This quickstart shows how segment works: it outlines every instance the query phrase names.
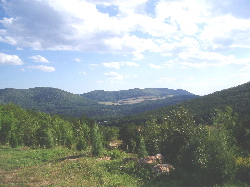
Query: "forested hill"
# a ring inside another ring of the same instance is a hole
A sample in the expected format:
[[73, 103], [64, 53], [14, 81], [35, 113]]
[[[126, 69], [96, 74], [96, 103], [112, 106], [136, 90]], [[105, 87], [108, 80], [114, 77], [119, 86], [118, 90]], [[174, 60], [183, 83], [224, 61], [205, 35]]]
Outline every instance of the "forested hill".
[[211, 118], [216, 109], [220, 109], [224, 110], [228, 106], [232, 108], [234, 112], [236, 112], [240, 117], [244, 117], [250, 114], [250, 82], [234, 87], [220, 91], [215, 92], [211, 94], [185, 101], [177, 104], [176, 105], [166, 106], [153, 110], [138, 114], [136, 114], [131, 116], [127, 116], [126, 119], [121, 120], [128, 121], [126, 120], [133, 121], [144, 121], [148, 120], [150, 116], [154, 116], [159, 119], [166, 115], [170, 111], [178, 108], [182, 106], [190, 111], [195, 115], [197, 119], [202, 119], [205, 121], [210, 121]]
[[182, 105], [183, 106], [191, 110], [198, 115], [198, 116], [204, 118], [202, 119], [210, 118], [212, 113], [214, 112], [214, 109], [225, 109], [226, 106], [230, 106], [233, 110], [241, 116], [244, 116], [250, 114], [250, 82], [247, 82], [247, 83], [234, 87], [220, 91], [215, 92], [211, 94], [189, 101], [183, 102]]
[[35, 107], [36, 108], [39, 106], [47, 107], [50, 106], [71, 106], [78, 105], [82, 106], [96, 103], [98, 102], [83, 97], [76, 94], [73, 94], [66, 91], [64, 91], [60, 89], [47, 87], [35, 87], [37, 88], [23, 89], [14, 89], [12, 88], [0, 89], [0, 103], [5, 104], [11, 102], [23, 106], [25, 106], [25, 108]]
[[190, 95], [195, 95], [187, 91], [180, 89], [175, 90], [166, 88], [148, 88], [142, 89], [137, 88], [133, 89], [116, 91], [110, 91], [98, 90], [92, 91], [81, 95], [87, 98], [99, 101], [105, 102], [109, 101], [114, 102], [116, 102], [120, 100], [131, 98], [151, 96], [160, 97], [171, 96]]
[[23, 89], [14, 89], [12, 88], [0, 89], [0, 104], [13, 103], [22, 107], [26, 109], [35, 109], [44, 112], [51, 113], [55, 113], [69, 115], [73, 115], [78, 116], [84, 113], [84, 111], [79, 111], [80, 107], [85, 109], [91, 106], [99, 105], [97, 102], [83, 97], [79, 95], [70, 93], [57, 88], [43, 87], [35, 87], [37, 88]]
[[[12, 88], [0, 89], [0, 104], [13, 103], [27, 109], [35, 109], [43, 112], [60, 114], [81, 117], [79, 116], [85, 115], [98, 120], [107, 120], [111, 117], [114, 118], [142, 112], [158, 108], [163, 106], [167, 106], [198, 97], [195, 95], [183, 90], [157, 89], [136, 89], [113, 92], [99, 91], [95, 91], [80, 95], [67, 92], [56, 88], [44, 87], [36, 87], [38, 88], [22, 89], [14, 89]], [[118, 101], [118, 99], [126, 99], [122, 101]], [[99, 103], [103, 101], [107, 101], [101, 104]]]

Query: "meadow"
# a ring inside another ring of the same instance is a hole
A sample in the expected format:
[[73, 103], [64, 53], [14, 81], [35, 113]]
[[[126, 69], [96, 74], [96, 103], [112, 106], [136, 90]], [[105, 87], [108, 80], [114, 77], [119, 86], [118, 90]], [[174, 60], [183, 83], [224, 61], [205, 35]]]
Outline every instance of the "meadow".
[[133, 162], [124, 164], [121, 158], [128, 156], [132, 156], [125, 153], [117, 153], [117, 151], [109, 151], [105, 153], [109, 156], [111, 156], [111, 160], [101, 160], [96, 157], [91, 157], [89, 151], [82, 152], [69, 150], [65, 148], [45, 149], [33, 149], [25, 147], [11, 148], [5, 146], [0, 148], [0, 186], [76, 186], [126, 186], [130, 187], [137, 186], [154, 186], [155, 182], [153, 176], [149, 170], [143, 170], [138, 172], [135, 168]]
[[[104, 158], [112, 157], [110, 160], [103, 159], [103, 160], [97, 157], [91, 157], [91, 150], [81, 151], [75, 151], [60, 147], [52, 149], [32, 149], [27, 147], [11, 148], [3, 145], [0, 149], [0, 187], [19, 186], [70, 186], [113, 187], [145, 187], [154, 187], [159, 186], [180, 187], [189, 186], [189, 184], [181, 178], [180, 171], [177, 170], [169, 175], [157, 176], [153, 175], [150, 168], [138, 170], [135, 166], [135, 162], [124, 163], [123, 158], [135, 156], [118, 150], [114, 150], [106, 151]], [[239, 187], [237, 186], [247, 187], [247, 184], [236, 182], [220, 185], [222, 186]], [[196, 186], [194, 183], [192, 186]]]

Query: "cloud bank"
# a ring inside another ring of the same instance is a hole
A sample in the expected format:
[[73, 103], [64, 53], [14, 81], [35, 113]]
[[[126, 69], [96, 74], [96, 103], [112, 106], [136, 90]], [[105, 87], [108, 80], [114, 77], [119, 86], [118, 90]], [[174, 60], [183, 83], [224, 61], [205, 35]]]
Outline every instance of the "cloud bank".
[[[74, 50], [98, 52], [103, 53], [130, 54], [139, 55], [146, 51], [162, 53], [164, 55], [172, 55], [177, 54], [188, 49], [197, 50], [205, 49], [211, 51], [229, 50], [236, 47], [248, 47], [250, 43], [248, 37], [250, 33], [250, 17], [246, 7], [235, 1], [230, 0], [225, 3], [214, 1], [192, 1], [188, 0], [170, 1], [163, 0], [155, 1], [154, 7], [148, 7], [152, 5], [152, 1], [142, 0], [138, 1], [102, 0], [98, 1], [78, 0], [66, 1], [68, 0], [57, 0], [53, 1], [43, 0], [15, 0], [9, 1], [3, 0], [2, 5], [8, 16], [4, 17], [0, 22], [3, 27], [0, 33], [0, 41], [19, 47], [30, 47], [37, 50]], [[242, 10], [243, 11], [235, 11], [235, 6]], [[112, 9], [115, 13], [111, 15]], [[247, 0], [244, 3], [250, 4]], [[146, 12], [151, 8], [151, 12]]]

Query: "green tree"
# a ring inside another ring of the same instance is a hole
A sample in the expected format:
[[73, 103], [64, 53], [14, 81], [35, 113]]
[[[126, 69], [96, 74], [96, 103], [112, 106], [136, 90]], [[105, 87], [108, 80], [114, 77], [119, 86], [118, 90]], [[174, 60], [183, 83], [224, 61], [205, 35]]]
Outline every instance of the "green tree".
[[45, 128], [39, 128], [36, 133], [37, 141], [39, 146], [43, 148], [52, 148], [54, 145], [53, 138], [50, 130]]
[[12, 148], [16, 148], [18, 145], [18, 140], [16, 136], [16, 133], [13, 131], [12, 130], [9, 142]]
[[85, 139], [83, 137], [81, 138], [82, 137], [78, 138], [77, 144], [76, 145], [76, 149], [79, 151], [86, 150], [87, 146]]
[[104, 149], [102, 143], [102, 138], [100, 133], [99, 128], [97, 124], [94, 124], [91, 129], [91, 133], [92, 145], [92, 154], [95, 156], [102, 156], [104, 151]]
[[195, 135], [196, 131], [196, 126], [194, 118], [192, 114], [187, 110], [182, 107], [181, 107], [177, 110], [172, 110], [169, 115], [165, 116], [163, 124], [161, 126], [161, 131], [159, 137], [160, 141], [159, 142], [160, 152], [166, 157], [164, 158], [168, 160], [171, 162], [177, 162], [178, 157], [180, 154], [182, 148], [187, 145], [190, 139]]
[[148, 156], [148, 152], [147, 152], [144, 140], [143, 136], [142, 138], [141, 136], [138, 148], [138, 154], [139, 158], [142, 158]]
[[125, 123], [125, 124], [121, 126], [119, 133], [119, 140], [120, 138], [123, 142], [124, 148], [125, 149], [129, 152], [134, 152], [136, 149], [136, 143], [139, 143], [140, 140], [139, 137], [137, 130], [137, 126], [133, 123]]
[[184, 146], [180, 155], [180, 162], [182, 167], [187, 170], [189, 174], [187, 178], [187, 182], [191, 180], [195, 183], [200, 186], [208, 185], [209, 186], [219, 185], [230, 180], [234, 179], [237, 172], [235, 161], [236, 151], [236, 143], [235, 139], [232, 135], [232, 129], [227, 127], [233, 127], [235, 124], [235, 120], [234, 115], [230, 109], [226, 108], [226, 111], [217, 110], [212, 120], [214, 125], [204, 127], [202, 131], [197, 137], [191, 138], [189, 142]]
[[154, 155], [158, 153], [160, 153], [160, 142], [161, 126], [157, 121], [157, 120], [153, 118], [148, 121], [147, 120], [145, 127], [144, 125], [143, 134], [144, 139], [145, 137], [145, 142], [148, 152], [150, 155]]

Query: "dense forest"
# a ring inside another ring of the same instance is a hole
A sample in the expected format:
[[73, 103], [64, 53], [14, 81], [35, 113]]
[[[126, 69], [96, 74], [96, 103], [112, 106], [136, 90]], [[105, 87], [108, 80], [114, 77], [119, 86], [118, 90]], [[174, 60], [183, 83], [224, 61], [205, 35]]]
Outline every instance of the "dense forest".
[[[164, 156], [164, 163], [171, 163], [176, 169], [169, 176], [159, 177], [157, 182], [166, 181], [177, 186], [246, 186], [250, 185], [250, 124], [250, 108], [249, 103], [250, 87], [250, 83], [233, 88], [228, 89], [220, 92], [186, 101], [170, 107], [165, 107], [135, 116], [135, 114], [127, 118], [123, 118], [108, 125], [103, 125], [84, 115], [80, 117], [62, 116], [40, 112], [33, 109], [24, 109], [14, 104], [0, 104], [0, 142], [2, 146], [9, 146], [14, 148], [21, 146], [29, 147], [33, 149], [39, 148], [50, 149], [61, 146], [71, 150], [79, 150], [77, 151], [91, 150], [91, 156], [96, 156], [101, 157], [106, 155], [106, 150], [110, 150], [109, 144], [113, 141], [123, 141], [117, 150], [117, 152], [113, 152], [113, 157], [116, 158], [123, 152], [130, 153], [139, 158], [160, 153]], [[143, 172], [133, 170], [136, 175], [140, 176], [143, 174], [145, 180], [151, 180], [153, 176], [150, 168], [146, 168]]]
[[[34, 109], [42, 112], [80, 117], [84, 114], [98, 121], [108, 121], [117, 118], [158, 108], [164, 106], [172, 105], [187, 100], [197, 98], [198, 96], [183, 90], [159, 89], [155, 88], [149, 89], [135, 89], [120, 91], [109, 92], [107, 91], [95, 91], [80, 95], [67, 92], [59, 89], [46, 87], [36, 87], [38, 88], [22, 89], [11, 89], [13, 88], [0, 89], [0, 104], [4, 104], [13, 103], [26, 109]], [[133, 100], [139, 97], [143, 97], [145, 96], [150, 96], [157, 99], [155, 100], [147, 100], [138, 103], [127, 105], [110, 105], [98, 104], [102, 101], [115, 102], [122, 99], [129, 99]], [[157, 97], [163, 97], [158, 101]], [[166, 97], [170, 95], [172, 97]]]

